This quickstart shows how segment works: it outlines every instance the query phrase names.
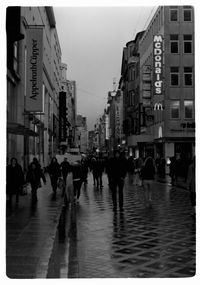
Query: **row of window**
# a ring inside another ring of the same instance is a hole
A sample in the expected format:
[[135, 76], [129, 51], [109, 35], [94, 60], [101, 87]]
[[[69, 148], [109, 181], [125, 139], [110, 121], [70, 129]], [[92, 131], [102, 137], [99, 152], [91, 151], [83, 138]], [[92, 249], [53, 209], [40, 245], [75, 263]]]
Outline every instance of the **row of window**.
[[[180, 15], [178, 7], [171, 7], [170, 10], [170, 14], [169, 12], [170, 17], [170, 21], [173, 22], [178, 22], [180, 18], [181, 15]], [[184, 7], [183, 9], [182, 18], [184, 22], [191, 22], [192, 20], [192, 7]]]
[[[170, 109], [170, 113], [171, 119], [180, 119], [180, 101], [178, 100], [175, 100], [171, 101]], [[185, 100], [184, 103], [184, 118], [187, 119], [193, 119], [193, 116], [194, 104], [193, 100]]]
[[[179, 87], [180, 85], [180, 68], [178, 67], [170, 67], [170, 86], [175, 87]], [[184, 71], [183, 76], [183, 83], [185, 87], [192, 87], [193, 85], [193, 68], [191, 67], [184, 67], [183, 70]]]
[[[184, 35], [183, 36], [183, 53], [186, 54], [191, 54], [193, 51], [193, 42], [192, 35], [190, 34], [186, 34]], [[180, 53], [179, 52], [179, 35], [175, 34], [171, 35], [170, 36], [170, 52], [176, 54]]]

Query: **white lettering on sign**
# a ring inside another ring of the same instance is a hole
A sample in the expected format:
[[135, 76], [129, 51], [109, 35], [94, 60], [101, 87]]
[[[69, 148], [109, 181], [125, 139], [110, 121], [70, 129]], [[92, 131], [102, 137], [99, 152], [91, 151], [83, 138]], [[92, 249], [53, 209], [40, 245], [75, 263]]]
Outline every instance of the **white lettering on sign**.
[[162, 35], [156, 35], [154, 36], [153, 45], [154, 63], [154, 91], [155, 95], [161, 95], [162, 93], [162, 77], [163, 53], [163, 48], [162, 50], [163, 44], [163, 39]]

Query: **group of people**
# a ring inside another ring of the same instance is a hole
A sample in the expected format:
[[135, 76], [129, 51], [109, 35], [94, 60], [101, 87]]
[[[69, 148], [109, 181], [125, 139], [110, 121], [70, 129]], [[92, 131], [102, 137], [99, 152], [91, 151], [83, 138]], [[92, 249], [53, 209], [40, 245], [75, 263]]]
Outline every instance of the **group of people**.
[[[56, 197], [56, 192], [57, 190], [59, 177], [62, 177], [65, 186], [67, 182], [67, 177], [68, 173], [72, 173], [74, 201], [78, 201], [80, 195], [82, 184], [87, 184], [87, 180], [88, 172], [91, 171], [93, 175], [93, 182], [95, 187], [102, 189], [103, 187], [102, 176], [104, 172], [107, 174], [109, 187], [112, 194], [113, 210], [116, 211], [118, 204], [120, 211], [123, 211], [123, 195], [124, 181], [128, 172], [131, 179], [131, 184], [142, 186], [144, 191], [144, 199], [146, 207], [152, 207], [152, 185], [155, 178], [156, 168], [156, 163], [150, 155], [144, 160], [140, 158], [134, 161], [132, 157], [126, 159], [125, 155], [118, 150], [116, 150], [110, 158], [106, 159], [101, 156], [101, 155], [90, 157], [90, 159], [84, 156], [80, 161], [78, 161], [71, 166], [66, 157], [60, 165], [55, 157], [52, 158], [51, 162], [47, 168], [47, 172], [49, 173], [53, 193], [53, 197]], [[16, 204], [18, 204], [20, 191], [24, 184], [25, 183], [30, 183], [32, 194], [32, 201], [34, 204], [37, 200], [37, 190], [41, 185], [41, 178], [46, 184], [46, 179], [43, 171], [37, 159], [35, 157], [29, 166], [25, 177], [21, 167], [15, 158], [11, 158], [11, 163], [7, 167], [7, 193], [9, 197], [9, 205], [12, 205], [12, 198], [13, 194], [16, 194]], [[187, 181], [191, 196], [191, 201], [194, 213], [196, 204], [195, 193], [195, 158], [189, 168]], [[138, 179], [141, 183], [137, 182]]]
[[[14, 194], [16, 197], [16, 206], [19, 202], [19, 196], [22, 192], [23, 188], [26, 184], [30, 183], [32, 196], [32, 202], [33, 204], [37, 202], [37, 190], [41, 185], [41, 178], [44, 184], [46, 184], [46, 178], [43, 170], [37, 158], [33, 158], [32, 162], [29, 165], [26, 174], [23, 173], [22, 168], [18, 162], [16, 158], [11, 158], [10, 164], [7, 166], [6, 177], [6, 190], [8, 197], [8, 205], [12, 207], [12, 201]], [[56, 197], [56, 192], [58, 184], [58, 180], [61, 175], [66, 182], [67, 173], [69, 172], [69, 163], [65, 158], [60, 166], [57, 161], [56, 157], [53, 157], [47, 169], [50, 177], [54, 198]]]

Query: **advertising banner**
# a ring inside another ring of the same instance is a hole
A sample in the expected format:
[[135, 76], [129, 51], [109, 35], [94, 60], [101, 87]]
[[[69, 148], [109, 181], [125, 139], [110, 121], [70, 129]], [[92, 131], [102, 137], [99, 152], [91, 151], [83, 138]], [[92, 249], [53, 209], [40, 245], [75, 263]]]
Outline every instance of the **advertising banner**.
[[43, 112], [43, 87], [42, 89], [43, 83], [42, 75], [43, 67], [43, 28], [28, 28], [26, 34], [27, 53], [26, 64], [26, 111], [33, 112]]
[[163, 36], [161, 35], [155, 35], [153, 39], [153, 81], [154, 91], [154, 95], [162, 95], [163, 75]]

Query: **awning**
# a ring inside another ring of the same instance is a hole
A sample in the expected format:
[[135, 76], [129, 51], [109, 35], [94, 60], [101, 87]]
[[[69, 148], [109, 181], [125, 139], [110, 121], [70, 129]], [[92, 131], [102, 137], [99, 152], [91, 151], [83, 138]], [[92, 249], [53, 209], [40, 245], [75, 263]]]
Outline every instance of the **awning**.
[[38, 136], [38, 134], [32, 130], [28, 128], [21, 124], [12, 122], [7, 122], [7, 133], [19, 135], [28, 136], [34, 136], [34, 137]]

